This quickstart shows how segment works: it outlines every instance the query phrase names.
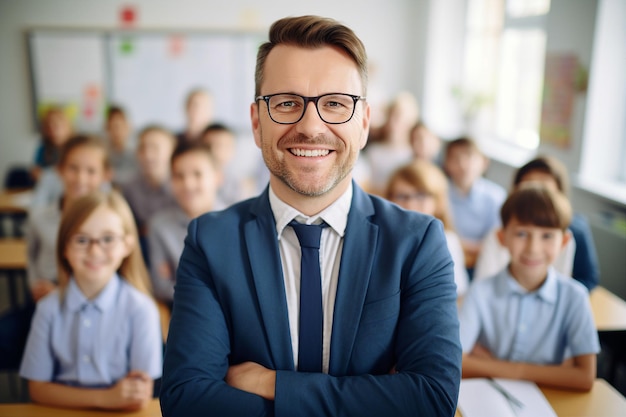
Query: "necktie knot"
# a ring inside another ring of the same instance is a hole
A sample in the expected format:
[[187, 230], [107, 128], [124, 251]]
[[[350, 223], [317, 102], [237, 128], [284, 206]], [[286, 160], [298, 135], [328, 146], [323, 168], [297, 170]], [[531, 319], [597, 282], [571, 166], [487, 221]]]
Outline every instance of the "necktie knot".
[[324, 223], [317, 225], [312, 225], [302, 224], [297, 222], [294, 220], [290, 222], [290, 225], [294, 230], [298, 238], [301, 247], [320, 249], [320, 243], [322, 230], [325, 225]]

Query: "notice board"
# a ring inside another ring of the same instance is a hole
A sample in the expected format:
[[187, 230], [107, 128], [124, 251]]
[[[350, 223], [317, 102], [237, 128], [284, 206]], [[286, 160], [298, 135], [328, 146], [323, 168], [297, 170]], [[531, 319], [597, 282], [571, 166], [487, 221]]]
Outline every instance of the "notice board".
[[99, 132], [103, 129], [104, 117], [108, 104], [118, 104], [126, 110], [134, 127], [139, 129], [148, 124], [158, 123], [174, 131], [182, 130], [184, 125], [184, 103], [189, 90], [202, 87], [212, 93], [215, 105], [214, 119], [225, 123], [236, 130], [249, 131], [249, 107], [254, 97], [254, 71], [258, 46], [265, 40], [265, 35], [257, 32], [243, 32], [152, 30], [131, 30], [32, 29], [26, 32], [33, 107], [33, 119], [36, 124], [42, 112], [51, 105], [64, 106], [78, 131]]

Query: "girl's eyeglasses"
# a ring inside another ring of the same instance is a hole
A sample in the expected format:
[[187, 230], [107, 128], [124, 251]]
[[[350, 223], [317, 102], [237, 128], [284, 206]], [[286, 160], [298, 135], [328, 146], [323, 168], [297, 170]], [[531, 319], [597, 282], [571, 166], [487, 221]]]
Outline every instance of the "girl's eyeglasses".
[[87, 251], [90, 247], [92, 243], [97, 244], [105, 251], [111, 250], [117, 243], [118, 241], [122, 240], [124, 236], [111, 234], [104, 235], [100, 237], [96, 238], [92, 238], [86, 235], [78, 234], [71, 237], [69, 243], [71, 248], [82, 251]]

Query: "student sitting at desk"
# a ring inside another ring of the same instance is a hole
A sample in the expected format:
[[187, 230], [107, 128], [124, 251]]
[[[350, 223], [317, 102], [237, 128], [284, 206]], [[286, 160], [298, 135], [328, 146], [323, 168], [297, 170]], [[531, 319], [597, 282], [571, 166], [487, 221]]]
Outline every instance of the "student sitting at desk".
[[171, 307], [174, 291], [175, 275], [179, 260], [184, 248], [184, 243], [189, 223], [192, 219], [214, 209], [218, 182], [216, 169], [214, 167], [213, 156], [208, 146], [200, 142], [182, 142], [174, 151], [171, 158], [171, 186], [177, 205], [173, 207], [167, 207], [157, 212], [148, 222], [148, 244], [151, 276], [155, 298]]
[[44, 207], [31, 210], [29, 214], [26, 230], [27, 253], [28, 263], [27, 274], [33, 300], [37, 301], [56, 287], [57, 273], [55, 254], [57, 233], [62, 213], [73, 201], [86, 194], [108, 186], [111, 176], [111, 168], [106, 145], [100, 138], [93, 136], [74, 136], [63, 146], [57, 168], [63, 187], [62, 195], [58, 197], [50, 204]]
[[59, 288], [41, 300], [37, 305], [19, 374], [29, 381], [29, 394], [33, 401], [47, 405], [75, 408], [101, 408], [117, 410], [133, 410], [145, 407], [153, 396], [153, 379], [161, 377], [162, 351], [159, 315], [155, 304], [150, 296], [148, 276], [138, 245], [138, 236], [131, 210], [118, 192], [96, 193], [84, 196], [65, 209], [59, 229], [56, 256], [58, 264]]
[[[598, 285], [600, 275], [596, 251], [589, 225], [585, 217], [574, 212], [568, 231], [573, 237], [555, 260], [553, 265], [557, 271], [574, 278], [584, 284], [590, 291]], [[556, 158], [548, 156], [540, 156], [530, 161], [518, 169], [514, 175], [513, 188], [517, 187], [519, 184], [531, 181], [540, 182], [567, 195], [569, 179], [566, 167]], [[490, 234], [486, 236], [482, 243], [482, 248], [475, 265], [473, 280], [483, 279], [495, 274], [506, 265], [509, 259], [508, 252], [497, 243], [496, 230], [495, 227]]]
[[585, 391], [591, 390], [596, 373], [596, 355], [599, 351], [599, 342], [594, 323], [587, 291], [582, 284], [557, 272], [550, 265], [570, 237], [565, 232], [572, 216], [571, 207], [567, 198], [559, 192], [536, 183], [528, 183], [517, 188], [505, 202], [501, 210], [502, 229], [498, 233], [499, 241], [510, 251], [511, 261], [507, 268], [491, 278], [472, 283], [460, 309], [460, 332], [463, 355], [462, 369], [464, 377], [494, 377], [529, 380], [543, 385]]

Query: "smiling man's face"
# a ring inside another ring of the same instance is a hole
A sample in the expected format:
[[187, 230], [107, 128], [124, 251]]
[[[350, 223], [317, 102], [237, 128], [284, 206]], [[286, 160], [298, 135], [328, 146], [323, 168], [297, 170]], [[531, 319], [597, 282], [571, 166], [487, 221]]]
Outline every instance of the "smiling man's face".
[[[284, 125], [273, 122], [269, 117], [267, 105], [262, 99], [251, 106], [252, 125], [257, 146], [261, 148], [265, 162], [271, 173], [270, 182], [274, 191], [285, 200], [287, 196], [297, 193], [297, 197], [315, 197], [331, 194], [338, 196], [348, 187], [351, 179], [351, 172], [360, 151], [365, 145], [369, 128], [369, 105], [364, 101], [358, 101], [352, 119], [343, 124], [328, 124], [321, 120], [314, 104], [309, 103], [301, 120], [296, 124]], [[355, 63], [348, 55], [338, 49], [329, 46], [313, 49], [307, 49], [289, 45], [277, 45], [269, 54], [265, 63], [263, 83], [260, 94], [293, 93], [305, 96], [317, 96], [329, 93], [344, 93], [361, 96], [364, 89]]]

